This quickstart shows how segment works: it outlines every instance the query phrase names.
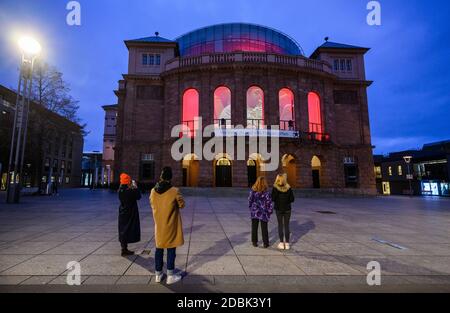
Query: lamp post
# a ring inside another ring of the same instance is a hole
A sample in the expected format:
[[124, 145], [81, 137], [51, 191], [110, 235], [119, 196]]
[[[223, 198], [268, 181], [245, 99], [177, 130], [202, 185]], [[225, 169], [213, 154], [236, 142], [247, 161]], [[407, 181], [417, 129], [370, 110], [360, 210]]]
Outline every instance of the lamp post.
[[408, 175], [407, 173], [407, 178], [409, 182], [409, 193], [411, 197], [413, 195], [412, 190], [412, 185], [411, 180], [412, 182], [412, 177], [410, 171], [410, 165], [412, 158], [412, 156], [404, 156], [403, 158], [405, 162], [407, 165], [407, 169]]
[[40, 44], [32, 38], [28, 37], [22, 37], [18, 42], [22, 52], [18, 86], [17, 93], [11, 143], [7, 177], [7, 203], [18, 203], [20, 199], [20, 191], [23, 179], [22, 174], [26, 139], [29, 108], [29, 104], [32, 86], [32, 74], [34, 62], [41, 49]]

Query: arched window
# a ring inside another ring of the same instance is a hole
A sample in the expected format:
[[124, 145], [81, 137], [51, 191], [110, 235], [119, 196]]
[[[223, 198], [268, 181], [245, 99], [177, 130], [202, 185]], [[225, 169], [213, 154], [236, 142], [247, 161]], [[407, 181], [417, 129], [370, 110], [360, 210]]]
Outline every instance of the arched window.
[[198, 128], [198, 122], [193, 121], [199, 116], [199, 96], [198, 91], [192, 88], [186, 90], [183, 95], [182, 112], [182, 124], [188, 126], [190, 131], [189, 137], [194, 137]]
[[284, 88], [279, 91], [279, 106], [280, 126], [280, 130], [295, 130], [295, 126], [294, 103], [294, 94], [289, 88]]
[[320, 98], [318, 94], [311, 91], [308, 95], [308, 105], [309, 127], [309, 132], [314, 133], [321, 134], [323, 133], [323, 129], [321, 113], [321, 107]]
[[247, 91], [247, 95], [246, 99], [247, 105], [247, 127], [252, 128], [263, 128], [264, 124], [264, 93], [262, 89], [256, 86], [251, 86]]
[[215, 127], [223, 126], [227, 126], [227, 127], [231, 126], [231, 92], [229, 88], [223, 86], [217, 88], [214, 92], [214, 123]]

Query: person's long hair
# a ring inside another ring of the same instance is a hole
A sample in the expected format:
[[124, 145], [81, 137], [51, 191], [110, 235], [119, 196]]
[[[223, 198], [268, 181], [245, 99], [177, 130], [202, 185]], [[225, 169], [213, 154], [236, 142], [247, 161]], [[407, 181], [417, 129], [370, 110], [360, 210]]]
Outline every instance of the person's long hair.
[[287, 175], [285, 174], [278, 174], [276, 178], [274, 183], [274, 187], [279, 190], [283, 192], [284, 192], [290, 189], [291, 188], [287, 181]]
[[256, 181], [252, 187], [252, 190], [256, 192], [263, 192], [267, 191], [268, 187], [268, 184], [265, 177], [263, 176], [259, 176]]

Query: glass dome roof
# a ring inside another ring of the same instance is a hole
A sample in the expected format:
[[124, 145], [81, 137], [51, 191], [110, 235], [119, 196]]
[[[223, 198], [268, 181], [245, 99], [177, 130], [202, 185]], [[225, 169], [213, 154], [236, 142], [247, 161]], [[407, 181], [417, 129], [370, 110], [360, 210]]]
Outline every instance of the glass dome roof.
[[292, 38], [274, 29], [259, 25], [244, 23], [229, 23], [214, 25], [198, 29], [176, 38], [181, 56], [191, 56], [209, 53], [217, 53], [243, 51], [250, 52], [258, 52], [273, 53], [289, 55], [304, 55], [301, 46]]

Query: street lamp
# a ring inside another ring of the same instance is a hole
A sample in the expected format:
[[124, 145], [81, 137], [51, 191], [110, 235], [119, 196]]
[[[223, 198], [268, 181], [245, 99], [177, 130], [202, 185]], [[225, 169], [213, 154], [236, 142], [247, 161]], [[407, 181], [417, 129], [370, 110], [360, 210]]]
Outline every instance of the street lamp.
[[34, 62], [36, 57], [41, 52], [41, 46], [36, 40], [30, 37], [23, 37], [19, 39], [18, 43], [22, 53], [16, 101], [9, 160], [7, 178], [7, 203], [18, 203], [20, 199], [20, 191], [23, 179], [22, 174], [26, 139], [30, 97], [31, 97], [32, 81], [32, 74]]
[[412, 160], [413, 157], [411, 156], [404, 156], [403, 158], [405, 162], [407, 165], [407, 172], [408, 170], [407, 178], [409, 182], [409, 193], [411, 197], [413, 195], [412, 190], [412, 184], [411, 182], [413, 178], [410, 172], [410, 164]]

